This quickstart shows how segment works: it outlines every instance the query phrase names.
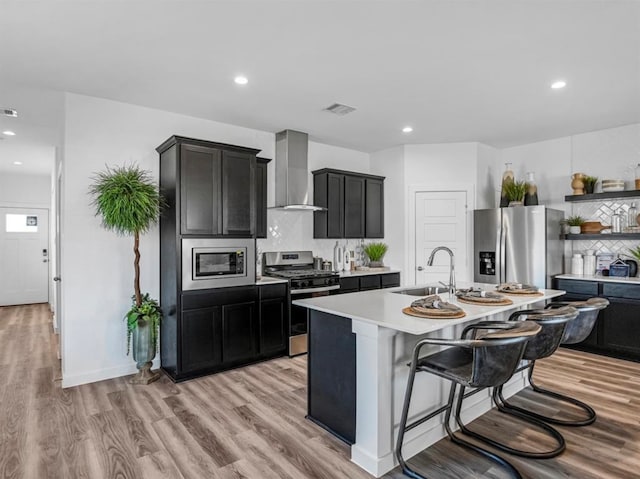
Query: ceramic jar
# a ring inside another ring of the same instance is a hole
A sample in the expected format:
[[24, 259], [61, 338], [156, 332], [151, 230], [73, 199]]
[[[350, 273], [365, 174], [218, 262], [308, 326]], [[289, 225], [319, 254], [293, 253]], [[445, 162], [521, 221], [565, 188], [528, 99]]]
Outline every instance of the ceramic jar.
[[584, 193], [584, 182], [581, 180], [583, 179], [585, 175], [581, 173], [576, 173], [572, 175], [572, 179], [571, 186], [573, 190], [573, 195], [583, 195]]

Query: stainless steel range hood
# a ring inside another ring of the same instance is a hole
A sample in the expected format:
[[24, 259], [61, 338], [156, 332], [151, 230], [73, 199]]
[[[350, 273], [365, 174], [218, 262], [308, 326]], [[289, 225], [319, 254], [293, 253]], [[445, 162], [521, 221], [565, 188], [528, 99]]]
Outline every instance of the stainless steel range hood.
[[276, 134], [275, 183], [275, 208], [279, 209], [294, 210], [321, 211], [326, 208], [314, 206], [310, 201], [308, 183], [308, 134], [292, 130], [285, 130]]

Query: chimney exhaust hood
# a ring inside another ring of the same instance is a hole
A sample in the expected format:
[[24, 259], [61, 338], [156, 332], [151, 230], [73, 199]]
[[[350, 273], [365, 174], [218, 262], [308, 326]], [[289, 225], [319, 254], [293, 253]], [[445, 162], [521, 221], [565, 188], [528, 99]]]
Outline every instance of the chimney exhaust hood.
[[275, 183], [275, 209], [289, 210], [323, 211], [327, 208], [314, 206], [310, 203], [308, 183], [308, 134], [292, 130], [285, 130], [276, 134]]

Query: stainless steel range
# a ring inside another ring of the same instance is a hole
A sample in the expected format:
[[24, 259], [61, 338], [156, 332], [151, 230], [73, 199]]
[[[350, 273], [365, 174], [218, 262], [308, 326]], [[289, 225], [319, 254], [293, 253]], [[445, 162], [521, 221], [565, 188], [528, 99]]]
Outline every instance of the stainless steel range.
[[[313, 268], [313, 253], [309, 251], [293, 251], [289, 252], [263, 252], [262, 267], [262, 275], [285, 279], [289, 281], [291, 295], [298, 299], [328, 295], [330, 291], [339, 289], [339, 274], [332, 271], [318, 270]], [[290, 304], [289, 352], [290, 356], [307, 353], [307, 309]]]

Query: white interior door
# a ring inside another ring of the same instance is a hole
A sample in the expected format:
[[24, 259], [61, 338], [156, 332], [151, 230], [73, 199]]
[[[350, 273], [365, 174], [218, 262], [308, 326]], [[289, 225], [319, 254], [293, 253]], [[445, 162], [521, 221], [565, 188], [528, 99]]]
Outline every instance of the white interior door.
[[443, 282], [448, 283], [449, 277], [449, 255], [444, 252], [437, 253], [433, 266], [427, 266], [427, 261], [433, 249], [439, 246], [445, 246], [451, 249], [455, 256], [456, 274], [466, 278], [467, 256], [467, 191], [439, 191], [437, 192], [417, 192], [415, 199], [415, 213], [416, 249], [415, 253], [416, 265], [416, 284]]
[[49, 254], [48, 249], [48, 237], [49, 233], [47, 209], [22, 208], [0, 208], [0, 306], [22, 304], [43, 303], [48, 301]]

